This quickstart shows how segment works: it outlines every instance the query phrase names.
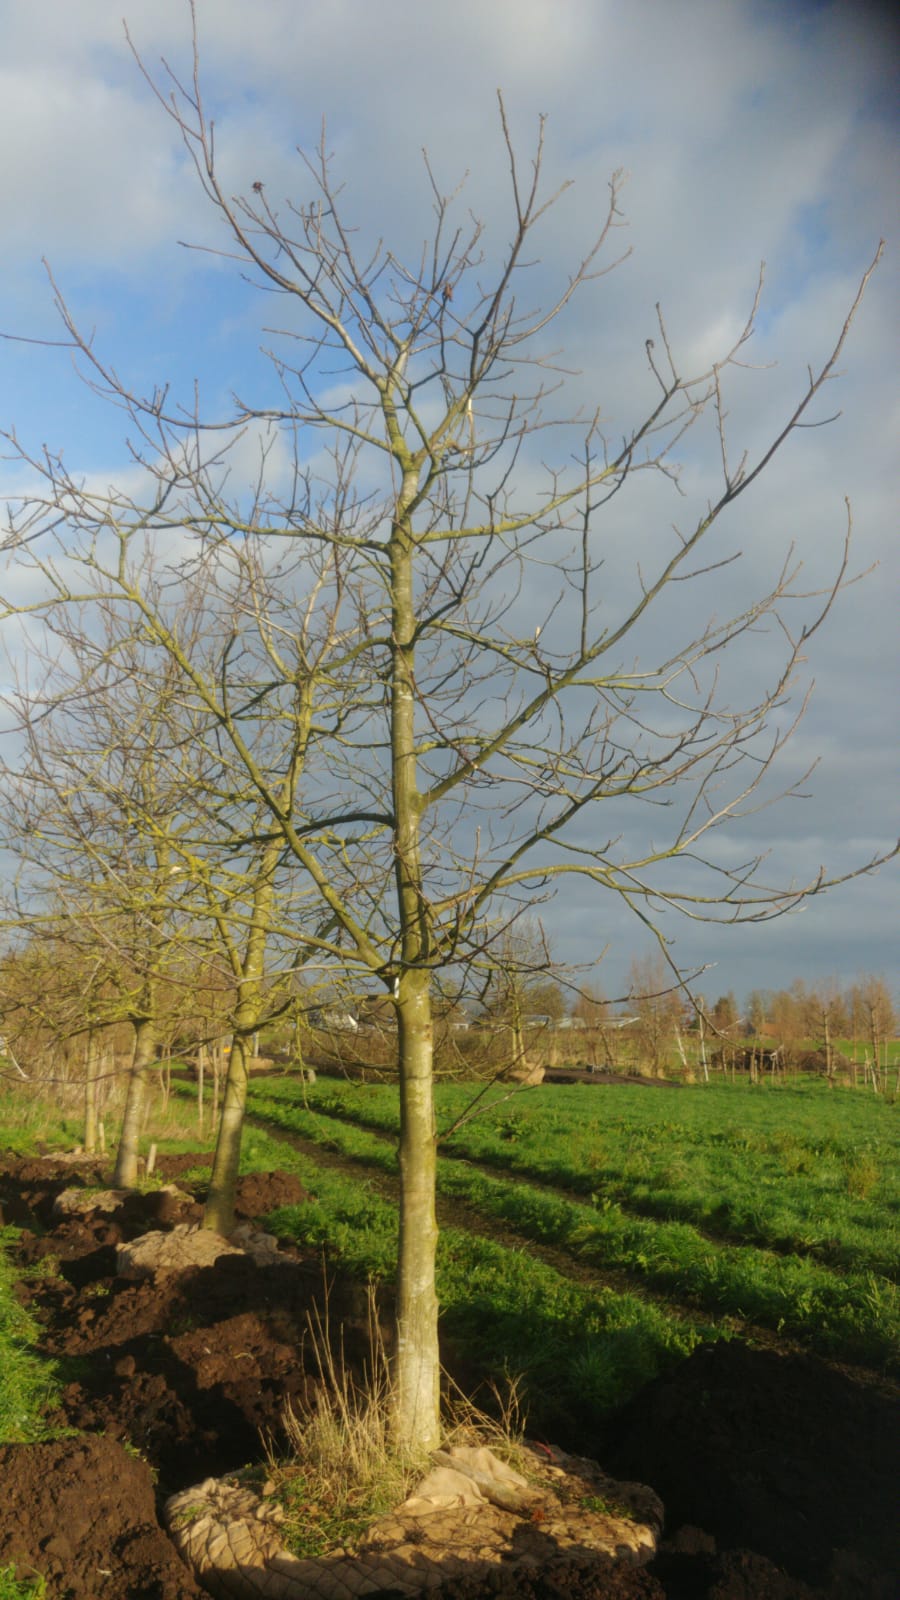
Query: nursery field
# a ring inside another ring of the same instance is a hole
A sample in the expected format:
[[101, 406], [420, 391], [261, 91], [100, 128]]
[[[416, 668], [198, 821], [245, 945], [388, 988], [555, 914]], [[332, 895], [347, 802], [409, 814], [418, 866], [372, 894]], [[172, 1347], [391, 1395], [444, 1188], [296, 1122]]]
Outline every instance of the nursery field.
[[[887, 1504], [898, 1461], [897, 1111], [878, 1097], [816, 1085], [679, 1089], [576, 1085], [515, 1092], [440, 1088], [439, 1277], [443, 1355], [450, 1379], [484, 1404], [515, 1381], [530, 1435], [596, 1458], [620, 1477], [651, 1484], [665, 1500], [670, 1541], [651, 1568], [583, 1589], [584, 1595], [773, 1600], [887, 1600], [899, 1549]], [[209, 1176], [211, 1119], [198, 1131], [195, 1089], [151, 1102], [143, 1148], [158, 1144], [157, 1174], [115, 1206], [91, 1208], [91, 1190], [108, 1183], [108, 1161], [69, 1164], [80, 1116], [36, 1100], [0, 1098], [0, 1211], [5, 1222], [0, 1263], [0, 1576], [17, 1567], [17, 1597], [32, 1593], [29, 1575], [82, 1600], [200, 1600], [159, 1518], [167, 1495], [226, 1472], [269, 1472], [286, 1443], [284, 1405], [315, 1393], [322, 1376], [309, 1340], [309, 1315], [325, 1317], [354, 1373], [368, 1360], [365, 1282], [374, 1280], [384, 1337], [389, 1343], [397, 1229], [396, 1096], [390, 1088], [274, 1077], [253, 1080], [237, 1212], [278, 1235], [282, 1249], [270, 1265], [231, 1256], [198, 1271], [134, 1283], [116, 1274], [117, 1244], [153, 1229], [196, 1224]], [[54, 1200], [71, 1183], [86, 1186], [86, 1211], [57, 1214]], [[304, 1539], [324, 1511], [302, 1504]], [[560, 1593], [535, 1581], [529, 1597]]]
[[[640, 1345], [656, 1311], [682, 1342], [730, 1334], [747, 1324], [835, 1358], [893, 1372], [900, 1361], [900, 1119], [896, 1108], [873, 1095], [805, 1084], [773, 1087], [713, 1085], [656, 1094], [639, 1087], [543, 1086], [520, 1093], [492, 1089], [473, 1106], [471, 1088], [447, 1085], [437, 1092], [441, 1146], [437, 1188], [444, 1218], [465, 1215], [468, 1238], [501, 1236], [503, 1250], [525, 1252], [523, 1273], [541, 1270], [549, 1253], [556, 1274], [586, 1294], [632, 1298], [630, 1326]], [[286, 1078], [254, 1082], [250, 1109], [274, 1129], [349, 1160], [360, 1174], [391, 1179], [396, 1173], [397, 1104], [394, 1089], [329, 1080], [306, 1086]], [[344, 1249], [341, 1245], [320, 1216], [321, 1241]], [[373, 1240], [370, 1271], [389, 1263], [391, 1244], [378, 1262]], [[281, 1224], [308, 1230], [315, 1224], [309, 1215]], [[452, 1297], [444, 1300], [448, 1329], [455, 1321]]]

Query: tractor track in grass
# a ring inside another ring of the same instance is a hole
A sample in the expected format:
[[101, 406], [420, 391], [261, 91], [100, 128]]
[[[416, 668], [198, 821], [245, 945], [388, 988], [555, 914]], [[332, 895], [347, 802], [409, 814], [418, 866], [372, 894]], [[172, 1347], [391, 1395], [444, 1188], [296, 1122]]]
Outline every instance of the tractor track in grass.
[[[689, 1228], [702, 1240], [715, 1247], [750, 1248], [784, 1258], [802, 1258], [833, 1273], [874, 1271], [891, 1283], [900, 1284], [900, 1267], [870, 1269], [865, 1264], [840, 1260], [818, 1246], [799, 1239], [772, 1239], [750, 1231], [735, 1231], [698, 1218], [686, 1209], [665, 1209], [613, 1190], [603, 1196], [625, 1217], [640, 1222], [681, 1225]], [[439, 1150], [440, 1159], [456, 1163], [486, 1177], [509, 1182], [519, 1182], [563, 1202], [586, 1206], [591, 1204], [591, 1193], [553, 1181], [528, 1168], [506, 1167], [444, 1148]], [[359, 1128], [388, 1146], [397, 1136], [374, 1124], [361, 1121], [335, 1105], [324, 1110], [311, 1105], [306, 1108], [310, 1113], [350, 1128]], [[598, 1177], [598, 1193], [602, 1186], [602, 1178]]]
[[[437, 1195], [436, 1206], [440, 1227], [455, 1227], [519, 1253], [524, 1249], [537, 1260], [581, 1288], [601, 1292], [605, 1289], [643, 1301], [673, 1320], [687, 1326], [715, 1326], [726, 1338], [738, 1338], [750, 1345], [790, 1355], [809, 1355], [809, 1348], [801, 1340], [787, 1337], [737, 1314], [705, 1315], [702, 1308], [673, 1300], [625, 1271], [584, 1262], [568, 1250], [532, 1239], [527, 1233], [489, 1218], [466, 1202]], [[399, 1199], [399, 1179], [366, 1162], [365, 1156], [351, 1156], [284, 1128], [255, 1111], [248, 1115], [247, 1125], [256, 1125], [276, 1141], [282, 1141], [306, 1157], [344, 1175], [364, 1180], [380, 1198], [396, 1206]], [[900, 1385], [877, 1369], [856, 1363], [830, 1359], [817, 1351], [817, 1359], [896, 1398], [900, 1397]], [[498, 1177], [495, 1169], [453, 1158], [488, 1176]], [[569, 1195], [548, 1185], [537, 1185], [569, 1199]], [[391, 1136], [381, 1133], [377, 1136], [387, 1145]]]
[[[768, 1251], [773, 1256], [804, 1256], [829, 1270], [853, 1270], [850, 1262], [837, 1262], [801, 1240], [771, 1240], [755, 1234], [743, 1234], [699, 1220], [688, 1211], [664, 1210], [616, 1192], [604, 1196], [625, 1216], [639, 1222], [676, 1222], [693, 1230], [698, 1238], [712, 1245]], [[555, 1182], [528, 1168], [502, 1165], [439, 1148], [439, 1158], [498, 1181], [517, 1182], [570, 1205], [591, 1206], [591, 1190], [583, 1190]], [[358, 1128], [389, 1147], [397, 1135], [371, 1122], [363, 1122], [335, 1105], [326, 1110], [316, 1106], [303, 1106], [309, 1113], [348, 1128]], [[278, 1122], [270, 1125], [283, 1133], [288, 1133]], [[885, 1271], [882, 1275], [894, 1283], [893, 1275]], [[284, 1101], [285, 1107], [290, 1107], [291, 1101]], [[598, 1178], [597, 1189], [602, 1186]]]
[[[739, 1306], [704, 1297], [703, 1286], [679, 1288], [677, 1299], [653, 1269], [632, 1271], [626, 1263], [615, 1265], [580, 1258], [577, 1248], [537, 1237], [514, 1219], [495, 1218], [465, 1197], [441, 1195], [439, 1174], [437, 1201], [440, 1215], [468, 1215], [467, 1230], [515, 1249], [525, 1244], [535, 1257], [580, 1286], [596, 1285], [635, 1295], [682, 1322], [713, 1323], [729, 1336], [735, 1334], [781, 1350], [814, 1350], [821, 1358], [847, 1364], [856, 1369], [892, 1378], [900, 1369], [900, 1350], [883, 1327], [858, 1335], [855, 1330], [841, 1331], [841, 1298], [836, 1301], [838, 1323], [830, 1336], [819, 1335], [816, 1319], [791, 1323], [791, 1291], [786, 1291], [787, 1299], [775, 1326], [775, 1310], [761, 1322]], [[842, 1268], [804, 1250], [780, 1249], [732, 1235], [718, 1236], [686, 1219], [645, 1216], [614, 1204], [626, 1222], [682, 1227], [716, 1251], [748, 1252], [780, 1262], [804, 1262], [838, 1284], [855, 1273], [857, 1280], [894, 1282], [876, 1269]], [[438, 1161], [472, 1172], [490, 1182], [529, 1190], [567, 1206], [591, 1210], [586, 1197], [531, 1175], [451, 1153], [441, 1153]], [[301, 1109], [324, 1124], [359, 1131], [387, 1150], [396, 1148], [396, 1133], [308, 1104]], [[382, 1170], [376, 1162], [371, 1168], [365, 1152], [339, 1151], [340, 1155], [369, 1176]], [[283, 1126], [276, 1115], [265, 1124], [280, 1136], [294, 1136], [295, 1130]], [[272, 1103], [274, 1111], [290, 1114], [292, 1101]], [[808, 1290], [801, 1283], [799, 1305]], [[313, 1149], [326, 1148], [313, 1138]], [[598, 1253], [603, 1250], [602, 1238], [598, 1240]], [[396, 1200], [396, 1186], [389, 1198]]]
[[[608, 1288], [635, 1296], [655, 1305], [667, 1315], [683, 1321], [699, 1321], [684, 1307], [650, 1290], [623, 1271], [615, 1269], [598, 1269], [578, 1260], [564, 1249], [533, 1240], [524, 1232], [494, 1221], [464, 1201], [443, 1197], [438, 1193], [436, 1203], [439, 1226], [458, 1228], [520, 1252], [525, 1245], [530, 1253], [561, 1275], [586, 1288], [599, 1289]], [[399, 1179], [367, 1164], [364, 1157], [355, 1157], [331, 1150], [324, 1145], [288, 1130], [254, 1113], [247, 1123], [255, 1123], [275, 1140], [281, 1140], [308, 1157], [346, 1175], [364, 1179], [381, 1198], [396, 1206], [399, 1201]], [[734, 1323], [744, 1335], [750, 1324]], [[391, 1142], [385, 1134], [384, 1143]]]

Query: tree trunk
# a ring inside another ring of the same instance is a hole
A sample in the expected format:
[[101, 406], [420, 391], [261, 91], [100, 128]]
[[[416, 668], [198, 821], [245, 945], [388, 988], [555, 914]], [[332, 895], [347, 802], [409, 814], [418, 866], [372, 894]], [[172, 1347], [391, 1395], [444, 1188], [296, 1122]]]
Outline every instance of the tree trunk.
[[511, 1026], [513, 1061], [513, 1071], [527, 1071], [529, 1065], [526, 1053], [525, 1036], [521, 1008], [518, 995], [513, 991], [511, 1002], [512, 1008]]
[[239, 1173], [241, 1144], [247, 1092], [249, 1055], [251, 1047], [248, 1037], [235, 1031], [225, 1083], [224, 1102], [219, 1123], [209, 1191], [203, 1214], [202, 1227], [227, 1236], [233, 1231], [236, 1187]]
[[395, 1372], [398, 1435], [405, 1444], [430, 1450], [439, 1442], [439, 1355], [437, 1331], [438, 1305], [435, 1284], [435, 1262], [438, 1234], [435, 1205], [436, 1163], [432, 1061], [433, 1043], [429, 975], [416, 972], [405, 975], [397, 1008], [401, 1068], [400, 1083], [400, 1165], [401, 1193], [398, 1270], [397, 1345]]
[[198, 1134], [202, 1139], [204, 1128], [204, 1074], [206, 1050], [202, 1043], [197, 1049], [197, 1112]]
[[870, 1034], [873, 1056], [873, 1087], [877, 1090], [877, 1079], [879, 1056], [879, 1032], [875, 1007], [870, 1004], [869, 1009]]
[[[280, 846], [274, 840], [263, 854], [253, 892], [252, 918], [242, 959], [234, 946], [230, 946], [232, 965], [238, 985], [231, 1053], [225, 1081], [224, 1102], [218, 1126], [210, 1187], [204, 1211], [202, 1226], [228, 1237], [235, 1225], [234, 1210], [251, 1055], [258, 1054], [258, 1030], [264, 1004], [265, 959], [274, 894], [275, 874]], [[217, 1064], [221, 1064], [221, 1040], [216, 1044]], [[222, 931], [228, 948], [229, 942], [223, 923]]]
[[98, 1049], [94, 1033], [90, 1032], [87, 1039], [85, 1055], [84, 1139], [83, 1147], [86, 1154], [94, 1154], [97, 1148], [98, 1128], [98, 1099], [97, 1095], [98, 1059]]
[[221, 1089], [221, 1061], [217, 1043], [214, 1043], [209, 1053], [211, 1062], [213, 1078], [212, 1125], [214, 1131], [218, 1129], [220, 1095]]
[[152, 1019], [144, 1017], [134, 1022], [135, 1034], [134, 1052], [112, 1185], [117, 1188], [130, 1188], [136, 1186], [138, 1174], [138, 1145], [141, 1129], [147, 1071], [156, 1054], [156, 1030]]
[[[400, 1095], [400, 1207], [398, 1269], [397, 1346], [394, 1368], [396, 1437], [403, 1448], [428, 1452], [440, 1441], [438, 1307], [435, 1283], [437, 1232], [435, 1200], [436, 1152], [433, 1101], [433, 1032], [431, 982], [431, 928], [424, 888], [420, 845], [422, 809], [417, 770], [415, 645], [417, 624], [413, 579], [415, 544], [406, 510], [417, 494], [417, 473], [405, 469], [391, 540], [392, 649], [391, 654], [391, 757], [394, 816], [394, 865], [402, 959], [393, 985], [398, 1027]], [[403, 448], [394, 418], [388, 414], [388, 430], [402, 455]]]

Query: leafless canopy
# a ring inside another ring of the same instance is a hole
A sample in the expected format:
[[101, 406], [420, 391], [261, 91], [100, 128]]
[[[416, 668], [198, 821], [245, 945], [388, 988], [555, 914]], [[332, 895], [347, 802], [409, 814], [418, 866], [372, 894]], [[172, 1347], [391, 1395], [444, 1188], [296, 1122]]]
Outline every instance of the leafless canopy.
[[[66, 336], [90, 388], [124, 413], [131, 461], [118, 488], [74, 475], [63, 456], [8, 438], [33, 487], [9, 512], [6, 546], [30, 574], [32, 600], [7, 602], [6, 612], [62, 630], [99, 607], [151, 657], [175, 667], [179, 698], [222, 788], [214, 818], [177, 831], [183, 867], [198, 884], [214, 851], [244, 852], [268, 837], [302, 884], [304, 948], [312, 965], [383, 986], [397, 1007], [404, 1127], [401, 1160], [408, 1195], [428, 1192], [431, 1000], [436, 975], [481, 971], [514, 916], [574, 877], [627, 904], [669, 951], [657, 919], [669, 907], [696, 919], [741, 920], [776, 917], [830, 882], [825, 866], [810, 882], [770, 882], [759, 855], [740, 862], [719, 841], [751, 811], [804, 783], [778, 784], [774, 769], [805, 708], [796, 673], [847, 577], [851, 514], [830, 585], [810, 595], [792, 551], [772, 583], [725, 618], [708, 618], [701, 604], [709, 576], [727, 564], [712, 530], [799, 429], [823, 421], [815, 406], [831, 380], [881, 247], [863, 276], [842, 328], [755, 456], [728, 437], [726, 387], [745, 357], [762, 293], [762, 274], [740, 336], [704, 371], [684, 373], [660, 307], [644, 351], [649, 398], [644, 415], [613, 437], [604, 427], [605, 395], [587, 412], [566, 412], [566, 371], [546, 340], [566, 307], [620, 261], [620, 174], [611, 179], [605, 217], [568, 277], [535, 308], [532, 265], [558, 199], [542, 187], [543, 124], [528, 163], [518, 157], [501, 100], [498, 120], [508, 162], [507, 246], [497, 255], [488, 229], [442, 192], [426, 159], [433, 223], [414, 260], [356, 232], [324, 140], [299, 166], [309, 199], [278, 201], [261, 175], [245, 196], [231, 196], [218, 176], [214, 126], [203, 104], [196, 33], [192, 73], [146, 80], [179, 131], [224, 232], [217, 252], [267, 296], [271, 395], [264, 406], [236, 393], [225, 417], [183, 407], [164, 384], [145, 395], [128, 389], [53, 285]], [[708, 430], [722, 462], [718, 496], [699, 507], [682, 498], [679, 524], [639, 542], [625, 578], [612, 577], [618, 510], [633, 479], [678, 480], [677, 453]], [[766, 659], [735, 675], [727, 663], [764, 624], [768, 630]], [[408, 1397], [433, 1384], [435, 1361], [406, 1376]], [[420, 1314], [401, 1298], [400, 1320]]]

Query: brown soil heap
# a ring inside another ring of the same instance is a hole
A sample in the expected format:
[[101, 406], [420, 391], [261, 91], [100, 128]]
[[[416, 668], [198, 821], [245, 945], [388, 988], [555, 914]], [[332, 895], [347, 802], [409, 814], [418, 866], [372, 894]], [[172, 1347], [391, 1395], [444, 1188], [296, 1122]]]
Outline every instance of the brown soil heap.
[[164, 1536], [157, 1517], [152, 1476], [146, 1463], [128, 1454], [121, 1444], [99, 1437], [84, 1437], [30, 1445], [8, 1445], [0, 1448], [0, 1568], [13, 1562], [21, 1579], [37, 1573], [46, 1579], [48, 1600], [70, 1595], [98, 1600], [119, 1600], [138, 1595], [157, 1600], [200, 1600], [204, 1593]]

